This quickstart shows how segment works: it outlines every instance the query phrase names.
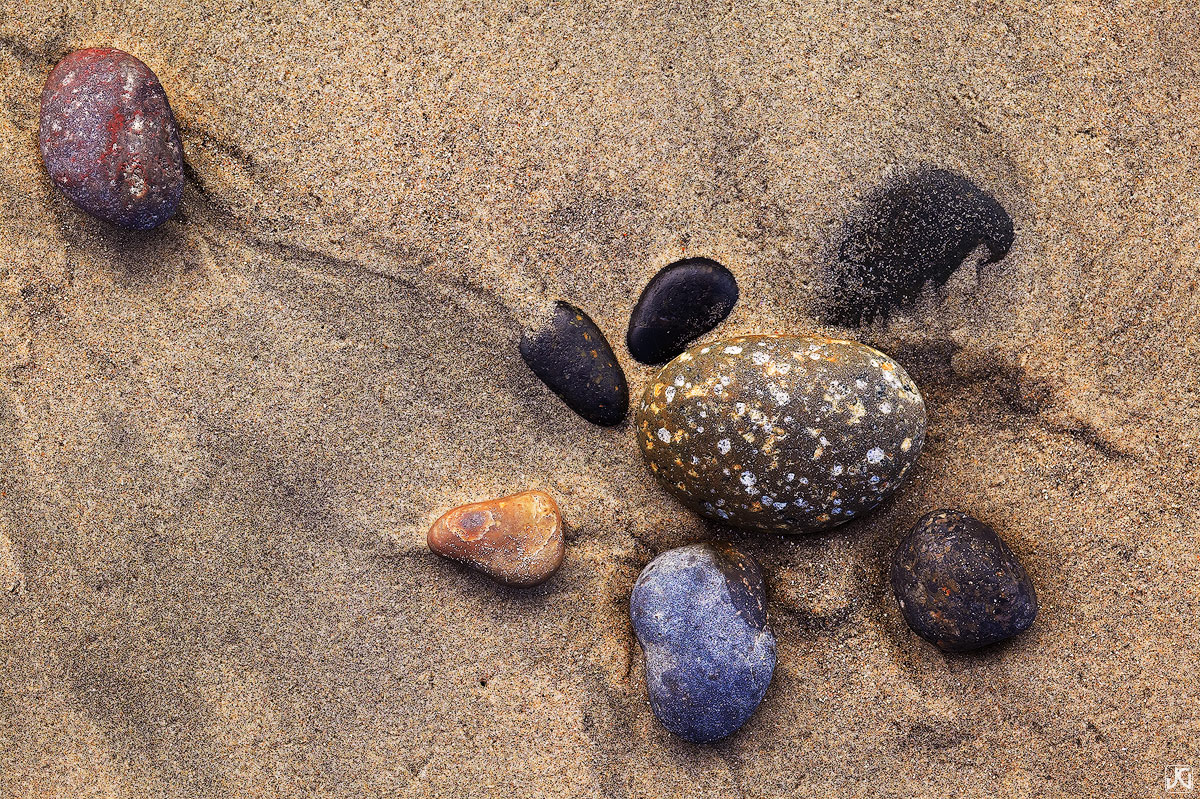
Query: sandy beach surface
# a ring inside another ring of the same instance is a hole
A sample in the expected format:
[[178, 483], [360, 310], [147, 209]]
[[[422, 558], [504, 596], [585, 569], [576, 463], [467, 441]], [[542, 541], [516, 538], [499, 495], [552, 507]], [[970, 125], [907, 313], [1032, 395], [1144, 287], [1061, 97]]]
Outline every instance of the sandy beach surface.
[[[0, 0], [0, 797], [1160, 797], [1168, 765], [1200, 766], [1200, 525], [1195, 502], [1200, 462], [1200, 38], [1197, 0], [1129, 2], [540, 2]], [[523, 326], [555, 298], [586, 308], [614, 344], [636, 398], [653, 374], [623, 348], [628, 314], [645, 282], [664, 264], [690, 254], [714, 257], [737, 274], [742, 299], [716, 334], [814, 331], [858, 338], [893, 355], [921, 386], [929, 408], [928, 441], [912, 478], [879, 512], [826, 534], [794, 539], [738, 534], [702, 522], [668, 497], [643, 468], [630, 423], [604, 430], [577, 418], [526, 369], [515, 347]], [[627, 606], [639, 568], [668, 547], [719, 536], [731, 539], [763, 564], [779, 651], [774, 682], [749, 724], [717, 746], [683, 744], [653, 720]], [[37, 147], [38, 95], [52, 65], [74, 48], [114, 45], [143, 59], [161, 78], [179, 122], [189, 173], [180, 214], [151, 233], [122, 233], [81, 214], [48, 182]], [[818, 323], [829, 254], [844, 221], [887, 176], [924, 164], [957, 170], [997, 196], [1017, 222], [1014, 248], [1000, 264], [964, 268], [910, 309], [860, 329]], [[1042, 612], [1026, 635], [975, 655], [944, 655], [905, 628], [885, 578], [891, 550], [922, 513], [960, 507], [991, 523], [1018, 553], [1037, 586]], [[450, 506], [532, 488], [550, 491], [565, 515], [567, 552], [562, 572], [536, 589], [506, 589], [428, 552], [424, 532]]]

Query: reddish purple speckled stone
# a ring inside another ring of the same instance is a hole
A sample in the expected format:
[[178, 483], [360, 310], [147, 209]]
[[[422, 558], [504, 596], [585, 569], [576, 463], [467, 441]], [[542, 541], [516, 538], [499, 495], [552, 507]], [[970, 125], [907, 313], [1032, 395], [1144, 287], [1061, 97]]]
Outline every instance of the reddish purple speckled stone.
[[96, 48], [77, 51], [64, 58], [51, 73], [42, 92], [39, 140], [45, 166], [53, 183], [74, 203], [93, 216], [123, 228], [142, 230], [156, 227], [173, 215], [181, 199], [184, 179], [182, 148], [175, 120], [163, 88], [154, 73], [138, 59], [117, 49]]

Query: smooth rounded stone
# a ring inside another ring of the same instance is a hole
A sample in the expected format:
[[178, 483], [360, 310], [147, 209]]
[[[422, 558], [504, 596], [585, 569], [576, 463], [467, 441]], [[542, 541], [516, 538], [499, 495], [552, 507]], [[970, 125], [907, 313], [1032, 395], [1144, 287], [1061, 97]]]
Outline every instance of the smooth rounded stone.
[[582, 310], [559, 300], [542, 319], [524, 334], [520, 343], [521, 356], [533, 372], [573, 410], [586, 420], [598, 425], [609, 426], [620, 424], [628, 410], [628, 388], [624, 373], [609, 343], [595, 323]]
[[627, 335], [627, 346], [634, 358], [645, 364], [660, 364], [681, 353], [692, 340], [716, 327], [731, 311], [739, 297], [737, 282], [730, 271], [715, 261], [705, 258], [689, 258], [671, 264], [659, 271], [647, 284], [632, 312]]
[[846, 324], [866, 323], [896, 307], [911, 305], [927, 282], [942, 287], [967, 256], [982, 244], [988, 253], [982, 264], [997, 262], [1007, 254], [1014, 240], [1014, 222], [1001, 204], [964, 176], [942, 169], [922, 169], [890, 182], [869, 196], [861, 210], [847, 223], [831, 271], [831, 278], [822, 315], [831, 321]]
[[524, 587], [537, 585], [549, 579], [561, 566], [564, 555], [563, 525], [559, 509], [551, 496], [543, 491], [532, 490], [498, 499], [474, 503], [452, 509], [439, 518], [429, 530], [427, 539], [430, 549], [437, 554], [463, 563], [508, 585]]
[[831, 528], [873, 508], [893, 492], [918, 458], [924, 439], [926, 419], [923, 398], [903, 368], [885, 354], [858, 342], [806, 336], [755, 335], [731, 338], [691, 348], [663, 367], [646, 389], [636, 419], [638, 440], [649, 469], [680, 502], [710, 519], [744, 529], [766, 532], [798, 533]]
[[158, 226], [174, 214], [181, 199], [184, 181], [182, 148], [176, 122], [163, 89], [154, 73], [137, 58], [114, 48], [93, 48], [70, 53], [52, 70], [42, 91], [39, 139], [43, 160], [52, 182], [78, 207], [95, 217], [122, 228], [142, 230]]
[[1008, 638], [1030, 627], [1038, 610], [1033, 584], [1010, 548], [989, 526], [960, 511], [938, 510], [925, 515], [901, 543], [892, 560], [891, 581], [903, 618], [914, 632], [946, 651], [957, 652], [979, 648]]
[[631, 594], [631, 616], [635, 633], [645, 655], [647, 685], [652, 708], [662, 725], [681, 738], [697, 743], [719, 740], [740, 728], [760, 703], [770, 683], [776, 661], [776, 640], [767, 625], [765, 585], [757, 562], [729, 545], [695, 544], [667, 551], [653, 560], [640, 574]]

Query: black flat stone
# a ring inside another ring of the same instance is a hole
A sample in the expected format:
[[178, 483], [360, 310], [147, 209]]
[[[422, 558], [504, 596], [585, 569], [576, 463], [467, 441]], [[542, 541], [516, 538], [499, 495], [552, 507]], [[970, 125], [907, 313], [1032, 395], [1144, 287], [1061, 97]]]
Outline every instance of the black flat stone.
[[634, 358], [645, 364], [663, 363], [683, 352], [690, 341], [716, 327], [730, 312], [738, 300], [739, 292], [735, 277], [727, 268], [708, 258], [689, 258], [671, 264], [659, 271], [647, 284], [632, 312], [627, 337], [627, 345]]
[[937, 510], [923, 517], [900, 545], [894, 555], [891, 568], [891, 582], [902, 614], [912, 631], [946, 651], [958, 652], [976, 649], [1008, 638], [1027, 629], [1036, 617], [1038, 606], [1033, 584], [1010, 548], [989, 526], [964, 513], [951, 510]]
[[1007, 254], [1014, 240], [1013, 221], [1002, 205], [964, 176], [943, 169], [922, 169], [889, 183], [868, 198], [863, 209], [846, 225], [830, 273], [825, 307], [819, 312], [830, 322], [852, 325], [868, 322], [894, 308], [911, 304], [928, 281], [940, 288], [973, 250], [983, 244], [988, 254], [982, 263], [998, 262]]
[[619, 425], [628, 411], [628, 387], [623, 371], [603, 333], [583, 311], [563, 301], [557, 301], [550, 313], [532, 329], [526, 330], [520, 343], [520, 355], [533, 372], [574, 411], [589, 422], [604, 426]]

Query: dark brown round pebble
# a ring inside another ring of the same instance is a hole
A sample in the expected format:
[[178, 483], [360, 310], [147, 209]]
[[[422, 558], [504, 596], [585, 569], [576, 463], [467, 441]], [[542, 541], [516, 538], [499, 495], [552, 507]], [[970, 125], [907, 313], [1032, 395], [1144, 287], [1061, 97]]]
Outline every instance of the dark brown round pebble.
[[1039, 609], [1033, 584], [1011, 549], [989, 526], [960, 511], [938, 510], [925, 515], [895, 551], [891, 568], [891, 583], [906, 623], [919, 635], [946, 651], [959, 652], [979, 648], [1008, 638], [1030, 627]]
[[963, 176], [943, 169], [922, 169], [889, 183], [869, 197], [863, 209], [847, 224], [833, 264], [822, 315], [831, 321], [850, 325], [870, 321], [896, 307], [911, 304], [928, 281], [940, 288], [970, 253], [982, 244], [988, 252], [983, 264], [999, 261], [1007, 254], [1015, 238], [1012, 218], [998, 201]]
[[733, 274], [721, 264], [706, 258], [689, 258], [669, 265], [658, 272], [646, 286], [632, 312], [627, 335], [627, 345], [634, 358], [645, 364], [663, 363], [684, 351], [688, 343], [717, 326], [730, 312], [738, 300], [738, 286]]
[[536, 375], [573, 410], [586, 420], [598, 425], [609, 426], [620, 424], [628, 410], [628, 387], [624, 373], [611, 347], [601, 331], [583, 311], [563, 301], [558, 301], [546, 316], [524, 334], [520, 343], [520, 352], [525, 362]]
[[182, 148], [176, 123], [165, 93], [155, 74], [137, 58], [114, 48], [93, 48], [70, 53], [51, 71], [42, 93], [39, 141], [44, 163], [52, 181], [78, 207], [98, 218], [122, 228], [143, 230], [158, 226], [174, 214], [181, 199], [184, 180]]

